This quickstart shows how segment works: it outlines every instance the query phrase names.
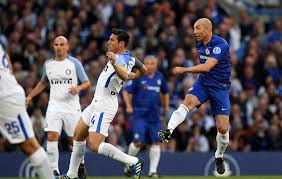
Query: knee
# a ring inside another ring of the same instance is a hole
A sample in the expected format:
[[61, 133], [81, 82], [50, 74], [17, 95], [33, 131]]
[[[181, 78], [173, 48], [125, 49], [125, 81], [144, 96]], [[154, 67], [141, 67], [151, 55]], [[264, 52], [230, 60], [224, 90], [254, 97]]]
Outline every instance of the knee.
[[40, 147], [36, 139], [34, 138], [32, 138], [28, 140], [23, 142], [24, 143], [19, 144], [19, 146], [21, 150], [25, 155], [30, 156]]
[[58, 141], [59, 137], [59, 133], [55, 132], [48, 132], [47, 137], [48, 141]]
[[137, 148], [140, 148], [144, 146], [144, 143], [142, 142], [134, 142], [134, 146]]
[[183, 104], [190, 110], [194, 108], [194, 105], [192, 100], [188, 98], [184, 100]]
[[220, 125], [220, 127], [219, 125], [217, 129], [218, 131], [218, 132], [222, 134], [226, 134], [228, 131], [228, 125]]
[[196, 106], [200, 104], [200, 103], [196, 97], [190, 95], [186, 95], [186, 96], [183, 103], [189, 110], [191, 110]]

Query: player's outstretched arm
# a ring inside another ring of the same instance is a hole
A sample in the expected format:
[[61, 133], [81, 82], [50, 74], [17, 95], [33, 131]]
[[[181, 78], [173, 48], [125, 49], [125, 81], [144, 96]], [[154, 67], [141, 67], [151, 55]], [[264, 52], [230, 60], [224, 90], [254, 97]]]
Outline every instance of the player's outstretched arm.
[[208, 58], [204, 64], [200, 64], [192, 67], [183, 68], [185, 67], [175, 67], [173, 70], [173, 74], [178, 75], [186, 73], [202, 73], [209, 72], [218, 62], [218, 60], [214, 58]]
[[32, 98], [36, 96], [44, 90], [48, 85], [48, 83], [43, 82], [39, 82], [36, 86], [30, 93], [26, 98], [26, 104], [27, 106], [30, 105], [30, 104], [32, 100]]

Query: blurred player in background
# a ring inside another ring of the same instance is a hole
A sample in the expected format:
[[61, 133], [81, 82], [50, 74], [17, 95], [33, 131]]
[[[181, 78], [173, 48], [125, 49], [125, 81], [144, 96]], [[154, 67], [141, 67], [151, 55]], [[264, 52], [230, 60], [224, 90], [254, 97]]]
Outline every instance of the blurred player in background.
[[[130, 166], [134, 173], [134, 179], [139, 179], [140, 177], [143, 165], [143, 161], [137, 158], [124, 153], [111, 144], [105, 142], [105, 140], [108, 135], [108, 130], [111, 122], [115, 116], [118, 109], [118, 95], [124, 81], [136, 79], [143, 75], [146, 71], [146, 67], [142, 63], [131, 56], [130, 52], [126, 50], [127, 45], [130, 37], [126, 31], [119, 29], [113, 29], [110, 37], [107, 43], [108, 47], [107, 58], [108, 56], [109, 61], [104, 68], [99, 77], [94, 97], [90, 105], [83, 111], [81, 119], [75, 129], [73, 150], [69, 168], [67, 175], [58, 177], [60, 179], [77, 178], [77, 173], [79, 164], [84, 154], [86, 146], [85, 141], [89, 135], [88, 144], [91, 150], [97, 153], [121, 162]], [[131, 71], [134, 66], [138, 70], [133, 73]]]
[[53, 178], [52, 172], [48, 163], [47, 156], [45, 152], [41, 147], [35, 137], [34, 134], [31, 121], [27, 113], [25, 105], [25, 93], [23, 89], [17, 82], [12, 72], [12, 68], [10, 60], [6, 53], [5, 46], [0, 42], [0, 106], [0, 130], [4, 137], [6, 137], [10, 143], [18, 145], [23, 153], [28, 156], [31, 162], [35, 167], [40, 178], [50, 179]]
[[[59, 36], [54, 41], [53, 45], [55, 53], [55, 57], [52, 59], [46, 60], [43, 67], [43, 74], [41, 80], [25, 99], [28, 106], [31, 102], [32, 98], [41, 93], [50, 83], [50, 95], [46, 117], [46, 121], [47, 125], [45, 129], [48, 133], [47, 140], [47, 153], [50, 164], [55, 176], [59, 176], [59, 169], [58, 165], [59, 157], [58, 142], [62, 128], [68, 136], [71, 144], [75, 127], [80, 118], [81, 110], [78, 93], [90, 86], [90, 82], [80, 61], [73, 57], [68, 55], [68, 51], [69, 47], [67, 39], [63, 36]], [[80, 168], [80, 178], [85, 178], [85, 173], [84, 160], [82, 159]]]
[[[133, 126], [132, 130], [133, 138], [133, 142], [129, 145], [128, 154], [132, 156], [136, 156], [139, 151], [144, 145], [145, 142], [148, 142], [152, 144], [150, 148], [149, 155], [150, 162], [149, 175], [151, 177], [159, 177], [157, 170], [160, 158], [161, 151], [160, 146], [160, 141], [157, 132], [162, 129], [163, 129], [160, 118], [161, 113], [160, 110], [162, 106], [164, 115], [168, 112], [169, 108], [169, 98], [167, 82], [161, 73], [157, 71], [157, 59], [153, 56], [148, 56], [144, 58], [144, 63], [147, 69], [146, 75], [136, 80], [129, 81], [123, 93], [124, 100], [126, 105], [126, 111], [128, 114], [132, 114], [132, 120]], [[125, 166], [124, 170], [125, 174], [129, 176], [130, 174], [129, 166]]]
[[194, 32], [197, 42], [196, 46], [197, 46], [201, 64], [191, 67], [186, 68], [180, 67], [175, 67], [173, 70], [174, 74], [178, 75], [188, 73], [200, 73], [199, 79], [195, 83], [188, 91], [183, 102], [176, 111], [172, 114], [166, 130], [163, 130], [158, 133], [163, 142], [168, 142], [173, 131], [178, 125], [184, 121], [186, 116], [189, 111], [210, 99], [210, 102], [212, 113], [215, 117], [216, 121], [217, 133], [216, 139], [217, 143], [217, 149], [215, 153], [215, 160], [217, 172], [222, 175], [225, 171], [223, 156], [229, 142], [229, 115], [230, 111], [229, 90], [231, 82], [230, 80], [231, 74], [231, 64], [229, 52], [229, 45], [223, 38], [212, 34], [212, 24], [210, 20], [206, 18], [201, 18], [194, 23]]

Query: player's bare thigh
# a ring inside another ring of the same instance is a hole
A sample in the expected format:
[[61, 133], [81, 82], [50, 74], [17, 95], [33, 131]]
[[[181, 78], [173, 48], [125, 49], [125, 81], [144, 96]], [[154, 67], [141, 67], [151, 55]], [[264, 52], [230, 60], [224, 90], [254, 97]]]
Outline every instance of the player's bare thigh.
[[184, 105], [190, 110], [191, 110], [195, 107], [201, 104], [197, 97], [191, 94], [186, 94], [185, 98], [183, 102]]
[[98, 153], [98, 149], [100, 144], [105, 141], [106, 137], [103, 134], [95, 132], [89, 132], [89, 135], [88, 144], [91, 150], [97, 153]]
[[224, 134], [228, 131], [229, 125], [229, 116], [225, 115], [217, 115], [215, 116], [216, 122], [216, 126], [219, 133]]

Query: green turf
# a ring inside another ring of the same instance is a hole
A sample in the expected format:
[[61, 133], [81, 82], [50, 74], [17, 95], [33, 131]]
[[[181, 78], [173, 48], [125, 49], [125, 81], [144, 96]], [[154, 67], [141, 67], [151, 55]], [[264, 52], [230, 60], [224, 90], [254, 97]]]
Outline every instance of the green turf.
[[[200, 176], [167, 176], [168, 177], [164, 176], [160, 178], [163, 179], [218, 179], [222, 178], [239, 179], [282, 179], [282, 176], [243, 176], [221, 177], [216, 177], [208, 176], [210, 177]], [[129, 179], [131, 178], [123, 177], [87, 177], [87, 179]], [[26, 178], [8, 178], [4, 177], [6, 178], [0, 178], [1, 179], [28, 179]], [[141, 179], [151, 179], [153, 178], [145, 177], [141, 177]], [[32, 179], [36, 179], [34, 178], [29, 178]]]

